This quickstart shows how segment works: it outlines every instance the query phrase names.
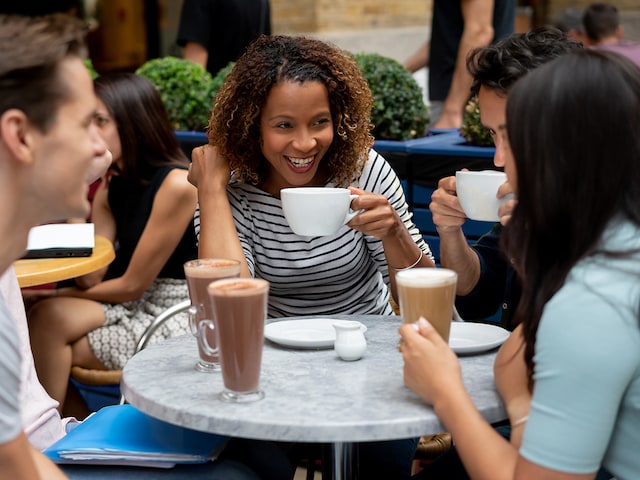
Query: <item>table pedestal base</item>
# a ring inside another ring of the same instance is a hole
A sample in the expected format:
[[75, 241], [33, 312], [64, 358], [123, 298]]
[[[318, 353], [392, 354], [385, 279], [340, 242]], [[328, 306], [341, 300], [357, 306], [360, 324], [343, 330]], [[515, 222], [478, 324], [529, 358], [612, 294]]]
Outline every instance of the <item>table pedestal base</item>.
[[332, 446], [332, 456], [333, 480], [358, 480], [358, 462], [357, 447], [353, 443], [343, 442], [335, 442]]

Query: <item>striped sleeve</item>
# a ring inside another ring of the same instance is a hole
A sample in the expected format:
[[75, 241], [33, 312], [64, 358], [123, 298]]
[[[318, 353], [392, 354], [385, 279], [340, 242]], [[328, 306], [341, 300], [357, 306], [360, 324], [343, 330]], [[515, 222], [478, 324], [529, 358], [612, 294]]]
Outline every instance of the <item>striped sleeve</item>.
[[[356, 186], [366, 191], [383, 195], [388, 198], [390, 204], [396, 211], [406, 227], [414, 241], [427, 257], [434, 260], [430, 247], [424, 240], [417, 227], [412, 220], [413, 215], [409, 210], [400, 181], [395, 172], [384, 158], [372, 149], [369, 155], [369, 159]], [[372, 255], [376, 260], [387, 284], [389, 282], [388, 269], [381, 242], [369, 237], [367, 241]]]

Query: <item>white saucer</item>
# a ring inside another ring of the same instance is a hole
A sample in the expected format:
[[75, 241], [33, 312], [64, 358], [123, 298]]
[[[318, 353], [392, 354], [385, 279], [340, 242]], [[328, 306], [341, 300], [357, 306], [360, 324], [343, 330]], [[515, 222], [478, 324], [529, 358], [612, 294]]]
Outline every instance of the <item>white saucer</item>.
[[509, 337], [510, 332], [498, 326], [486, 324], [469, 322], [452, 322], [449, 339], [449, 345], [455, 353], [463, 354], [478, 353], [490, 350], [499, 346]]
[[[333, 348], [336, 336], [332, 323], [339, 319], [323, 318], [312, 318], [308, 319], [275, 321], [266, 325], [264, 332], [264, 336], [269, 340], [280, 345], [288, 347], [316, 349], [321, 348]], [[368, 328], [359, 322], [361, 326], [361, 329], [364, 333]]]

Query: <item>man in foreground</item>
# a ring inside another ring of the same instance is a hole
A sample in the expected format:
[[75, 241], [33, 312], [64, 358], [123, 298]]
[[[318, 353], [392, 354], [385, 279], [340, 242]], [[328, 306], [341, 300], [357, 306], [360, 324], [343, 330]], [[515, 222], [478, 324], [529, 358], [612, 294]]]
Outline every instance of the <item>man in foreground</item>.
[[[0, 250], [0, 271], [4, 271], [25, 252], [29, 229], [35, 225], [73, 217], [86, 217], [89, 211], [86, 177], [94, 158], [105, 154], [106, 148], [93, 121], [96, 105], [91, 77], [82, 60], [86, 52], [84, 41], [85, 26], [71, 17], [63, 15], [35, 18], [0, 15], [0, 203], [3, 207], [0, 223], [0, 235], [3, 240]], [[4, 299], [0, 297], [0, 405], [0, 468], [3, 478], [20, 479], [44, 478], [48, 479], [65, 478], [59, 469], [29, 444], [21, 423], [19, 411], [20, 371], [19, 342], [14, 323], [7, 310]]]

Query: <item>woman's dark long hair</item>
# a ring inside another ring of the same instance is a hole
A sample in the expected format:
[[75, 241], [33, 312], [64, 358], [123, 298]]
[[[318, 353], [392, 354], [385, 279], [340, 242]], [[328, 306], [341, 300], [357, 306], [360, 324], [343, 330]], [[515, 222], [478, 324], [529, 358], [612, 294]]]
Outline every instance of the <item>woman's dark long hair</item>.
[[516, 84], [508, 96], [507, 111], [508, 134], [517, 172], [518, 203], [503, 235], [503, 244], [523, 284], [522, 296], [515, 314], [517, 321], [522, 323], [526, 342], [525, 358], [531, 375], [536, 334], [544, 306], [561, 287], [573, 266], [581, 259], [596, 254], [620, 257], [630, 252], [605, 252], [600, 249], [600, 241], [604, 231], [613, 219], [628, 220], [640, 226], [640, 69], [627, 59], [613, 53], [587, 50], [567, 54], [533, 71]]
[[188, 161], [181, 149], [171, 126], [165, 107], [159, 94], [151, 82], [141, 76], [131, 73], [117, 73], [98, 76], [94, 82], [96, 94], [105, 105], [117, 125], [122, 151], [122, 167], [121, 176], [126, 180], [144, 184], [154, 168], [170, 165], [188, 166]]

